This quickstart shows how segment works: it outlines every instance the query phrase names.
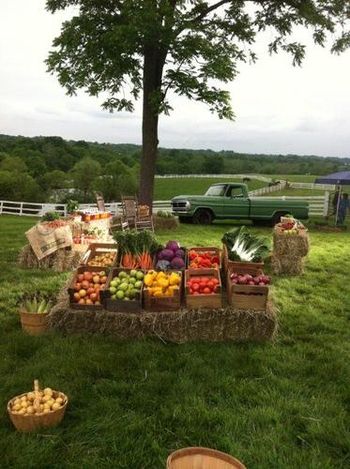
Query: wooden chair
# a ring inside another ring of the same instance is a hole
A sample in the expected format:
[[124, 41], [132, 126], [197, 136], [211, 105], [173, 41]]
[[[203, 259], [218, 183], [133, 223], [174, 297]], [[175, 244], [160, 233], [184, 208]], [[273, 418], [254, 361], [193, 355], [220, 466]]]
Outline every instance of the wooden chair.
[[135, 196], [122, 196], [122, 201], [121, 206], [122, 204], [123, 218], [124, 222], [128, 222], [129, 227], [136, 228], [137, 210], [137, 200]]
[[102, 193], [98, 192], [94, 192], [95, 198], [96, 196], [96, 201], [98, 209], [100, 212], [104, 212], [106, 211], [105, 206], [104, 198]]
[[147, 205], [137, 205], [137, 209], [136, 228], [137, 230], [141, 230], [148, 229], [154, 232], [154, 229], [153, 218], [151, 214], [150, 207]]

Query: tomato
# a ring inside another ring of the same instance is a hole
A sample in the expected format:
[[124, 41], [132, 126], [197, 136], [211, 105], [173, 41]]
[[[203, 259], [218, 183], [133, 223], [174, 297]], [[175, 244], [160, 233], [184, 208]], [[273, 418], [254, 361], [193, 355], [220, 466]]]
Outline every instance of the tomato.
[[199, 284], [200, 289], [203, 290], [205, 287], [206, 289], [207, 283], [207, 282], [202, 280]]
[[213, 285], [218, 285], [219, 284], [219, 280], [217, 278], [213, 278], [211, 281], [215, 284]]
[[215, 286], [214, 282], [211, 280], [209, 280], [207, 284], [207, 287], [212, 290], [213, 290], [213, 289]]
[[194, 291], [193, 295], [194, 294], [195, 295], [199, 295], [200, 293], [198, 291]]
[[210, 294], [211, 292], [211, 290], [207, 287], [204, 288], [202, 293], [205, 294]]
[[199, 283], [193, 283], [192, 286], [192, 290], [195, 292], [199, 292], [197, 291], [201, 288], [200, 287]]

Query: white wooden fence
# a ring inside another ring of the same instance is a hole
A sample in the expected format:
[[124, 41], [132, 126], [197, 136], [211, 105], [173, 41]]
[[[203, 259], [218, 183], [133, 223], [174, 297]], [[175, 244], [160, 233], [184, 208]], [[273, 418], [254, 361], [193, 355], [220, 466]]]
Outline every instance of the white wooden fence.
[[248, 192], [249, 196], [259, 196], [270, 193], [278, 191], [284, 189], [286, 186], [286, 181], [281, 181], [281, 182], [275, 185], [267, 186], [251, 191]]
[[262, 181], [267, 183], [272, 181], [272, 178], [257, 174], [182, 174], [169, 174], [165, 175], [156, 175], [155, 178], [159, 179], [182, 178], [208, 178], [229, 179], [253, 179]]
[[[19, 202], [0, 200], [0, 214], [7, 214], [23, 216], [36, 216], [40, 217], [49, 211], [55, 211], [63, 215], [67, 215], [66, 205], [62, 204], [49, 204], [41, 203]], [[309, 212], [311, 216], [327, 216], [329, 207], [329, 194], [327, 191], [324, 196], [296, 197], [290, 196], [274, 197], [274, 200], [303, 200], [309, 202]], [[171, 212], [171, 206], [170, 199], [166, 201], [153, 201], [153, 212], [162, 211]], [[121, 208], [120, 203], [105, 203], [106, 209], [114, 215], [120, 213]], [[78, 208], [88, 210], [97, 210], [97, 204], [81, 204]]]
[[[46, 212], [53, 211], [65, 216], [67, 213], [66, 204], [57, 204], [22, 202], [0, 200], [0, 214], [9, 214], [23, 216], [35, 216], [42, 217]], [[155, 212], [160, 211], [171, 211], [170, 201], [153, 201], [153, 209]], [[116, 215], [121, 209], [121, 203], [106, 203], [104, 207], [114, 215]], [[79, 207], [82, 210], [97, 210], [97, 204], [80, 204]]]

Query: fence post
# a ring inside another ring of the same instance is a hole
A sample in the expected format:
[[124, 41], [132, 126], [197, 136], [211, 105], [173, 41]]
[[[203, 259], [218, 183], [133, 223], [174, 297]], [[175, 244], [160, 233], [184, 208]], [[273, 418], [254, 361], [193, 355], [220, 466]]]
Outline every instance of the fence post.
[[19, 215], [22, 216], [23, 212], [23, 202], [21, 202], [20, 205], [20, 210]]
[[2, 214], [3, 206], [3, 202], [1, 199], [0, 204], [0, 214]]
[[329, 192], [327, 191], [325, 191], [324, 198], [323, 215], [325, 217], [329, 216], [328, 215], [329, 209]]

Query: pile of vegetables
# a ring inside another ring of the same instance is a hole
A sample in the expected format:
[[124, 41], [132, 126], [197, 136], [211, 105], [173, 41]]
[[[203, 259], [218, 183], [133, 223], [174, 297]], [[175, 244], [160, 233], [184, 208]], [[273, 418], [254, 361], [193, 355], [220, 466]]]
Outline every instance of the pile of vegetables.
[[111, 252], [106, 252], [99, 254], [97, 254], [89, 260], [87, 264], [90, 266], [101, 267], [108, 267], [112, 266], [115, 260], [116, 255], [116, 251], [109, 251]]
[[261, 286], [270, 284], [270, 277], [266, 275], [262, 274], [261, 275], [253, 276], [249, 274], [239, 274], [235, 272], [233, 272], [230, 276], [231, 282], [232, 284], [247, 285], [259, 285]]
[[147, 270], [153, 268], [153, 256], [159, 247], [159, 245], [154, 235], [151, 231], [144, 230], [140, 231], [134, 230], [128, 231], [118, 231], [114, 234], [114, 238], [118, 245], [121, 267], [132, 269], [136, 269], [138, 268]]
[[218, 269], [220, 264], [220, 258], [214, 253], [209, 251], [205, 251], [205, 249], [202, 251], [194, 250], [190, 250], [188, 254], [189, 262], [189, 269], [202, 269], [213, 268]]
[[226, 233], [225, 233], [222, 239], [223, 244], [226, 246], [229, 260], [233, 261], [254, 262], [261, 262], [270, 254], [270, 249], [268, 241], [264, 238], [252, 234], [247, 230], [245, 226], [242, 226]]
[[151, 270], [145, 275], [144, 280], [145, 289], [151, 297], [170, 297], [174, 296], [179, 291], [181, 282], [181, 274], [176, 272], [168, 272], [158, 271]]
[[185, 249], [181, 248], [181, 247], [178, 241], [172, 240], [167, 243], [165, 247], [157, 253], [156, 260], [156, 269], [163, 270], [167, 270], [171, 269], [176, 270], [185, 270], [185, 258], [186, 254]]
[[213, 294], [217, 293], [219, 289], [219, 281], [216, 277], [212, 276], [208, 277], [204, 276], [199, 276], [197, 277], [191, 277], [188, 281], [186, 286], [188, 287], [190, 295], [198, 295], [202, 294], [206, 295]]

